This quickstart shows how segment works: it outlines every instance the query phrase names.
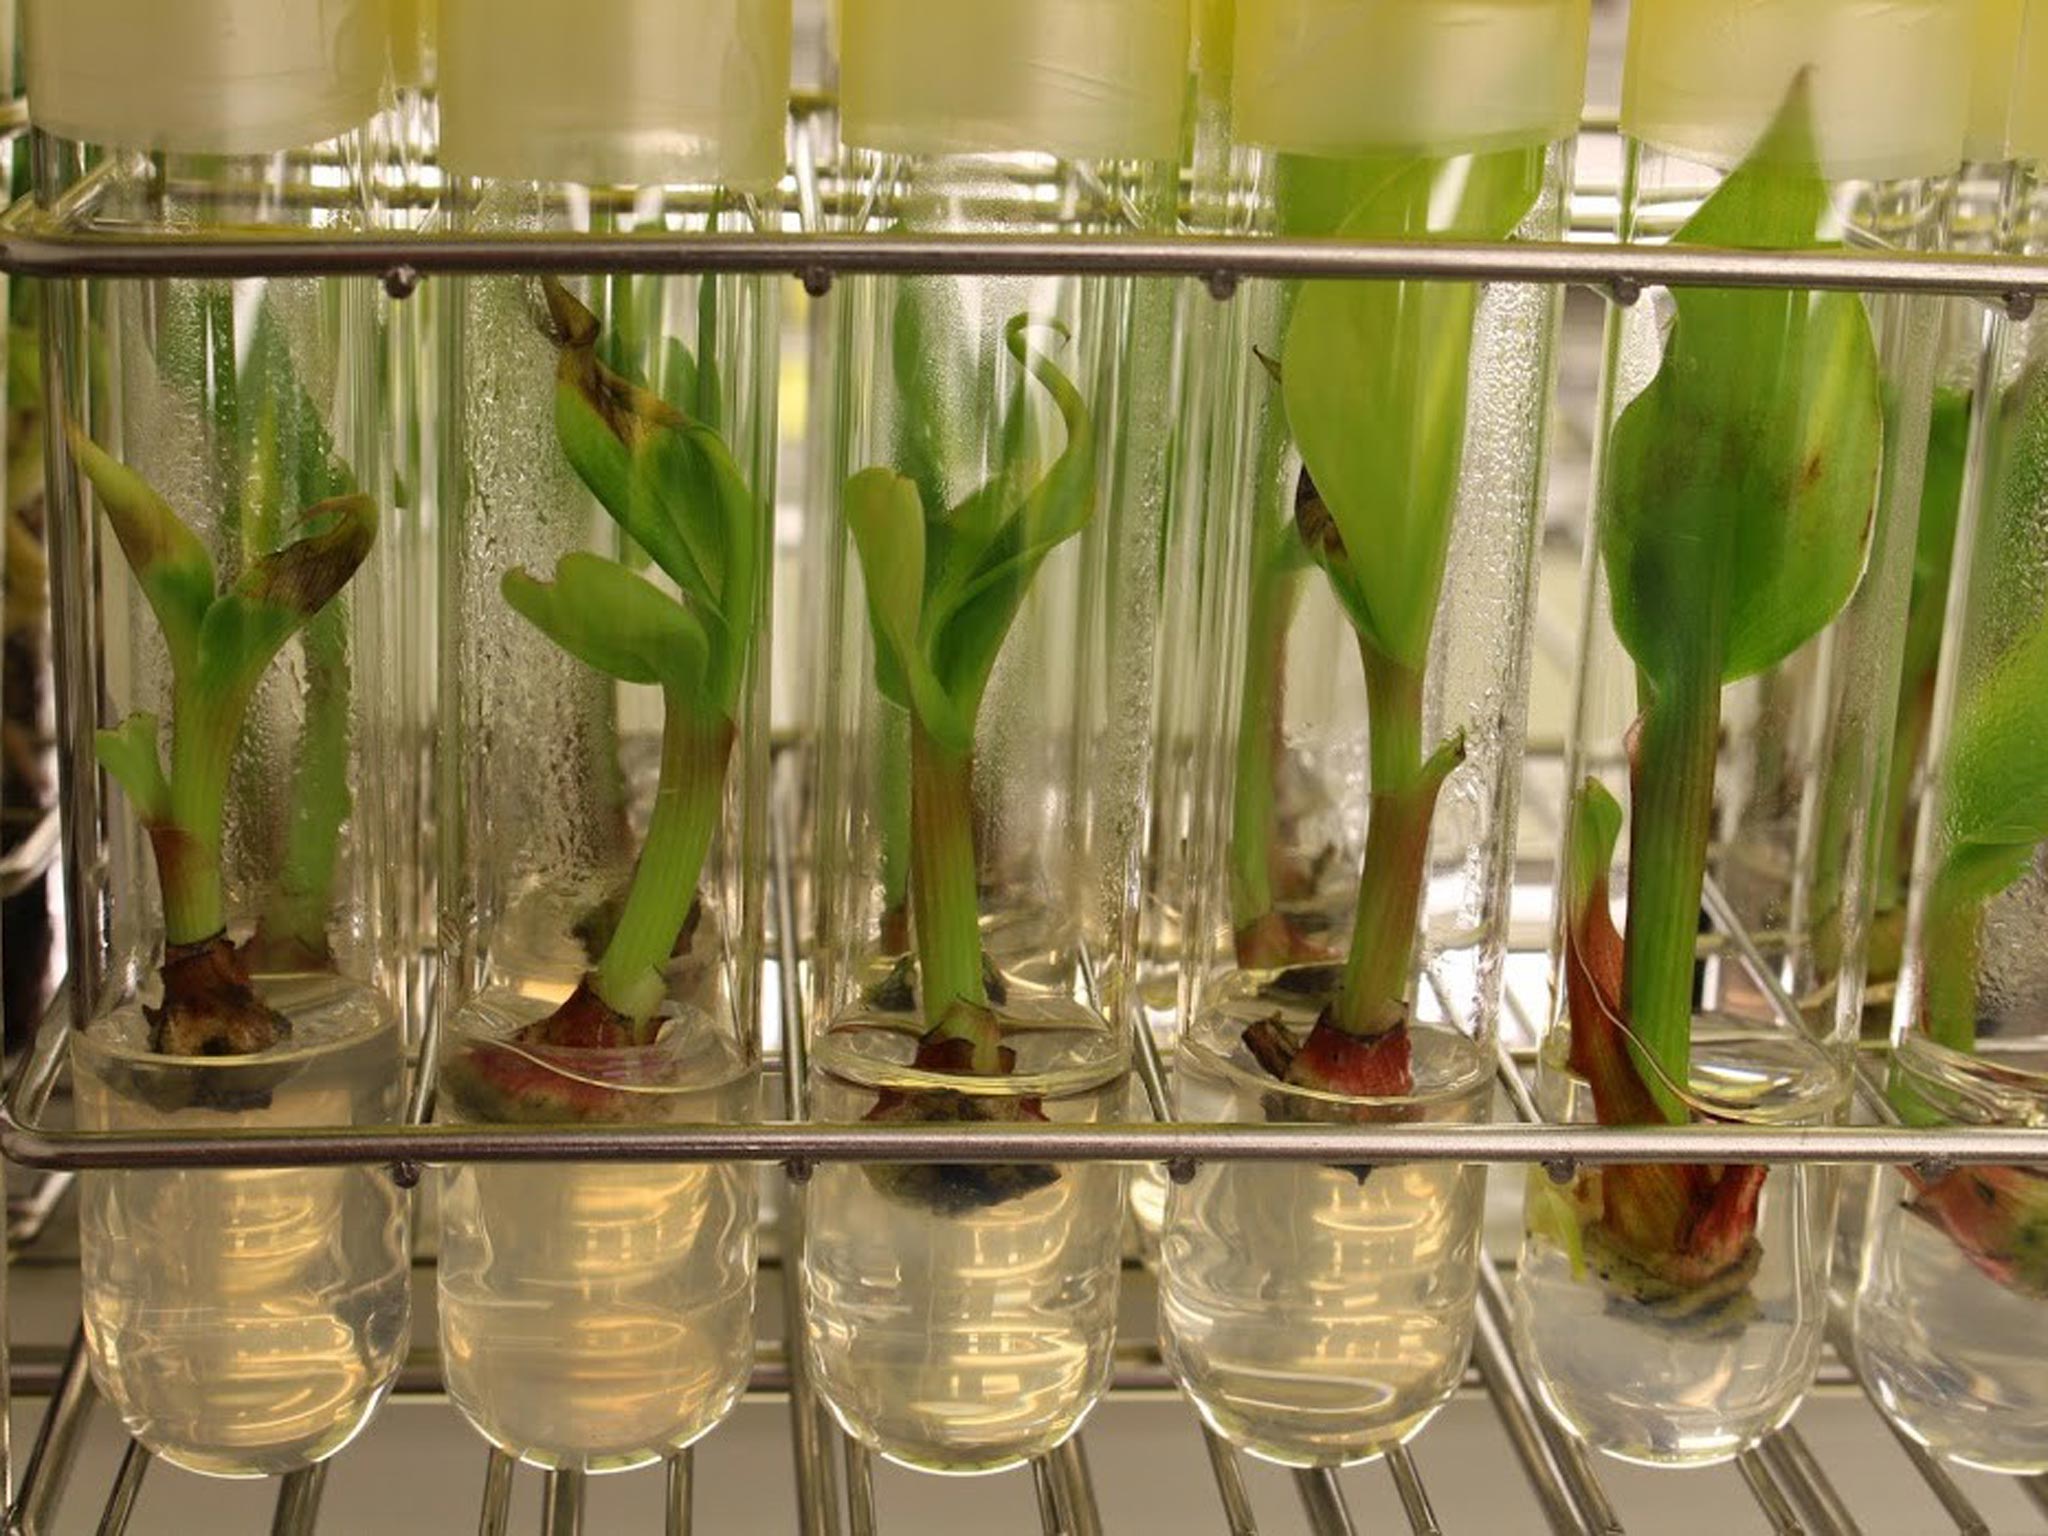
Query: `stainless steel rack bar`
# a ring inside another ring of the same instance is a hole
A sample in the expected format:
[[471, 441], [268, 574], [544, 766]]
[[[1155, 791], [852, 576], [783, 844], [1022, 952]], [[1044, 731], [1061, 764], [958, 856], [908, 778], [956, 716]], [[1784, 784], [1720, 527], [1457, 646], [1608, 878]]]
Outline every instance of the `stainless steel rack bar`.
[[1976, 297], [2001, 302], [2023, 316], [2048, 286], [2048, 263], [2004, 258], [1883, 252], [1782, 252], [1585, 242], [1364, 242], [1223, 236], [1123, 237], [791, 234], [479, 235], [452, 233], [408, 236], [141, 236], [53, 226], [30, 210], [16, 209], [0, 228], [0, 272], [36, 278], [141, 277], [369, 276], [402, 298], [427, 274], [559, 273], [763, 273], [793, 276], [820, 293], [838, 276], [869, 274], [948, 274], [986, 276], [1115, 275], [1193, 278], [1227, 298], [1241, 281], [1266, 278], [1434, 279], [1594, 286], [1628, 303], [1649, 287], [1775, 287]]
[[1296, 1485], [1305, 1513], [1314, 1536], [1356, 1536], [1356, 1528], [1335, 1474], [1327, 1469], [1304, 1469], [1296, 1474]]
[[131, 1441], [124, 1454], [111, 1489], [105, 1510], [97, 1527], [98, 1536], [124, 1536], [140, 1494], [145, 1475], [153, 1459], [152, 1454], [138, 1442]]
[[941, 1126], [774, 1122], [759, 1125], [638, 1128], [366, 1127], [327, 1131], [167, 1135], [49, 1131], [9, 1116], [0, 1116], [0, 1153], [26, 1166], [75, 1170], [316, 1167], [377, 1164], [528, 1163], [555, 1161], [809, 1163], [1165, 1162], [1191, 1166], [1199, 1162], [1547, 1164], [1557, 1167], [1652, 1163], [1903, 1165], [1966, 1166], [2048, 1162], [2048, 1129], [1991, 1127], [1893, 1128], [1872, 1126], [1791, 1128], [1724, 1125], [1624, 1128], [1538, 1124], [1339, 1126], [1217, 1124], [1042, 1126], [980, 1125], [965, 1131]]

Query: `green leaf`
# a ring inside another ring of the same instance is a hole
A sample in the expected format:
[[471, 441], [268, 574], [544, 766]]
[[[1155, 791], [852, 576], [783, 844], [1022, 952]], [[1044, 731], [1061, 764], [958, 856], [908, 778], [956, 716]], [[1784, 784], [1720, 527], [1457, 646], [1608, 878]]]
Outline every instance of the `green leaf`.
[[[1854, 294], [1680, 289], [1659, 373], [1622, 414], [1613, 432], [1601, 542], [1618, 636], [1645, 673], [1668, 688], [1681, 673], [1707, 668], [1723, 684], [1769, 669], [1813, 639], [1840, 613], [1859, 583], [1867, 556], [1883, 436], [1883, 405], [1875, 344], [1864, 306]], [[1674, 238], [1679, 242], [1794, 250], [1829, 248], [1833, 206], [1818, 166], [1804, 76], [1763, 141]]]
[[859, 472], [847, 483], [844, 513], [861, 563], [872, 629], [877, 641], [877, 680], [886, 698], [917, 714], [934, 736], [957, 748], [972, 743], [972, 719], [962, 720], [936, 678], [918, 636], [924, 601], [926, 525], [917, 487], [909, 478], [880, 467]]
[[[703, 678], [718, 707], [730, 714], [745, 674], [760, 605], [758, 548], [761, 521], [766, 515], [717, 430], [661, 397], [633, 383], [597, 360], [598, 328], [594, 315], [552, 278], [544, 286], [562, 347], [555, 404], [558, 438], [572, 467], [618, 525], [682, 590], [711, 647]], [[672, 390], [691, 382], [674, 355]], [[702, 357], [697, 363], [693, 386], [701, 399], [706, 388]]]
[[329, 500], [305, 511], [300, 523], [311, 531], [297, 541], [256, 561], [207, 611], [198, 637], [196, 687], [223, 697], [252, 687], [288, 639], [341, 592], [367, 557], [376, 539], [378, 515], [374, 501], [364, 495]]
[[142, 478], [107, 454], [76, 423], [66, 420], [66, 430], [74, 457], [94, 488], [126, 558], [163, 631], [174, 671], [183, 674], [196, 663], [202, 626], [215, 595], [214, 563], [202, 542]]
[[[1426, 661], [1445, 566], [1464, 443], [1472, 332], [1481, 290], [1471, 283], [1329, 281], [1304, 283], [1284, 338], [1281, 377], [1289, 428], [1340, 537], [1315, 551], [1357, 628], [1382, 655], [1415, 670]], [[1512, 150], [1449, 162], [1423, 159], [1398, 163], [1345, 217], [1335, 232], [1352, 239], [1448, 238], [1503, 240], [1532, 208], [1540, 183], [1541, 157]]]
[[[1028, 345], [1029, 316], [1017, 315], [1005, 327], [1005, 343], [1022, 368], [1045, 390], [1061, 416], [1067, 443], [1042, 480], [1025, 495], [1021, 505], [997, 527], [963, 577], [948, 576], [932, 594], [925, 628], [935, 669], [962, 715], [975, 714], [1000, 649], [1046, 556], [1088, 524], [1095, 512], [1097, 459], [1094, 421], [1078, 389], [1046, 354]], [[1054, 321], [1045, 326], [1064, 337], [1067, 329]]]
[[126, 719], [118, 729], [98, 731], [95, 738], [95, 755], [101, 766], [124, 788], [144, 824], [159, 822], [169, 816], [170, 792], [162, 767], [159, 746], [159, 720], [153, 713], [139, 712]]
[[2018, 854], [2018, 865], [2000, 864], [2004, 877], [1981, 894], [1994, 894], [2021, 874], [2035, 847], [2048, 837], [2048, 624], [2040, 623], [1990, 669], [1959, 702], [1949, 742], [1942, 810], [1952, 862], [1990, 859], [2001, 848]]
[[620, 564], [586, 552], [574, 552], [559, 560], [553, 584], [541, 581], [519, 568], [506, 572], [501, 586], [506, 602], [565, 651], [600, 673], [630, 683], [659, 685], [686, 699], [694, 699], [702, 684], [709, 648], [703, 625], [682, 603]]

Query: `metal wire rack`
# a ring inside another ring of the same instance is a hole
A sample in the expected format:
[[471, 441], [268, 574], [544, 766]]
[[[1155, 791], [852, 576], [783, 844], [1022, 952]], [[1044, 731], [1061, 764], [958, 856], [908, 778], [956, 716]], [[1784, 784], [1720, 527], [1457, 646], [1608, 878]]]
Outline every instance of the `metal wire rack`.
[[[1686, 1127], [1619, 1130], [1542, 1124], [1523, 1073], [1529, 1063], [1503, 1050], [1498, 1077], [1515, 1119], [1479, 1126], [1214, 1126], [1171, 1122], [1157, 1047], [1141, 1030], [1138, 1063], [1154, 1120], [1112, 1126], [950, 1128], [821, 1124], [808, 1121], [787, 795], [779, 796], [772, 840], [782, 1026], [783, 1120], [754, 1126], [587, 1130], [432, 1126], [422, 1091], [405, 1126], [283, 1134], [135, 1135], [84, 1133], [50, 1124], [46, 1112], [63, 1072], [68, 1011], [62, 999], [0, 1101], [0, 1156], [44, 1175], [8, 1208], [11, 1245], [33, 1244], [79, 1170], [380, 1164], [409, 1187], [430, 1163], [538, 1161], [742, 1161], [780, 1166], [787, 1185], [776, 1287], [792, 1324], [805, 1178], [818, 1162], [1158, 1162], [1182, 1180], [1202, 1161], [1439, 1162], [1540, 1165], [1561, 1181], [1582, 1165], [1645, 1162], [1920, 1164], [2048, 1163], [2048, 1129], [1911, 1129], [1885, 1123], [1815, 1128]], [[1651, 286], [1778, 286], [1979, 298], [2023, 318], [2048, 288], [2048, 263], [1864, 251], [1811, 254], [1635, 247], [1602, 241], [1494, 246], [1220, 239], [916, 238], [783, 234], [701, 237], [138, 237], [64, 225], [24, 205], [0, 218], [0, 272], [38, 278], [331, 274], [375, 277], [399, 301], [432, 275], [489, 272], [745, 271], [791, 275], [820, 295], [841, 275], [873, 273], [1124, 274], [1199, 281], [1222, 303], [1246, 280], [1283, 277], [1444, 279], [1585, 285], [1625, 305]], [[1626, 1528], [1586, 1451], [1550, 1421], [1511, 1347], [1508, 1288], [1492, 1257], [1482, 1257], [1474, 1365], [1468, 1381], [1497, 1414], [1546, 1527], [1569, 1536], [1609, 1536]], [[5, 1536], [45, 1536], [68, 1494], [94, 1396], [81, 1332], [60, 1352], [15, 1351], [4, 1379], [11, 1398], [48, 1398], [37, 1433], [20, 1465], [0, 1442]], [[800, 1351], [767, 1346], [758, 1357], [752, 1391], [787, 1398], [799, 1524], [804, 1536], [869, 1536], [878, 1529], [868, 1453], [840, 1433], [807, 1381]], [[1859, 1527], [1820, 1460], [1794, 1426], [1740, 1459], [1741, 1477], [1773, 1532], [1849, 1536]], [[1079, 1436], [1033, 1465], [1035, 1512], [1045, 1536], [1096, 1536], [1103, 1528], [1087, 1453]], [[1233, 1536], [1255, 1536], [1260, 1522], [1236, 1451], [1204, 1431], [1222, 1519]], [[1991, 1530], [1955, 1478], [1903, 1436], [1897, 1445], [1959, 1533]], [[126, 1532], [152, 1462], [148, 1450], [130, 1441], [105, 1494], [97, 1529], [105, 1536]], [[1294, 1482], [1316, 1536], [1347, 1536], [1357, 1528], [1335, 1475], [1303, 1471]], [[271, 1531], [302, 1536], [318, 1527], [326, 1466], [281, 1480]], [[1421, 1536], [1443, 1529], [1413, 1456], [1398, 1450], [1384, 1459], [1407, 1529]], [[583, 1531], [586, 1489], [579, 1474], [548, 1474], [542, 1492], [542, 1531], [559, 1536]], [[510, 1458], [489, 1452], [478, 1517], [482, 1536], [507, 1531], [515, 1482]], [[693, 1529], [694, 1461], [686, 1450], [665, 1466], [665, 1530]], [[1708, 907], [1728, 952], [1767, 996], [1776, 977], [1712, 893]], [[1140, 1343], [1119, 1352], [1116, 1391], [1171, 1391], [1156, 1349]], [[440, 1392], [439, 1360], [418, 1350], [397, 1384], [401, 1396]], [[1838, 1323], [1832, 1381], [1856, 1385]], [[2031, 1490], [2048, 1515], [2048, 1490]]]

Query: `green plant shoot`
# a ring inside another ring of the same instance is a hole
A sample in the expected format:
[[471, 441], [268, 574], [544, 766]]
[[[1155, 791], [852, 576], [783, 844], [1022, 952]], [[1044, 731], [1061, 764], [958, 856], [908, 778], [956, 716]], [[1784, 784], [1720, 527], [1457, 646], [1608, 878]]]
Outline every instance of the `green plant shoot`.
[[[1069, 378], [1026, 338], [1034, 322], [1021, 314], [1005, 325], [1004, 344], [1021, 369], [1043, 389], [1063, 420], [1066, 445], [1037, 484], [1028, 484], [1023, 456], [1011, 456], [997, 475], [950, 508], [930, 499], [937, 488], [883, 467], [860, 472], [845, 487], [845, 516], [863, 569], [880, 693], [910, 717], [910, 805], [909, 891], [927, 1041], [936, 1048], [953, 1041], [974, 1073], [1000, 1072], [999, 1032], [989, 1011], [980, 934], [973, 796], [973, 746], [981, 702], [1002, 647], [1045, 558], [1089, 523], [1095, 509], [1095, 430], [1085, 402]], [[1042, 326], [1066, 335], [1056, 322]]]
[[[1818, 636], [1849, 602], [1866, 563], [1883, 435], [1883, 407], [1874, 338], [1861, 300], [1853, 294], [1703, 289], [1677, 291], [1660, 371], [1620, 416], [1611, 435], [1599, 543], [1616, 633], [1636, 664], [1641, 711], [1635, 744], [1625, 961], [1618, 1007], [1634, 1067], [1665, 1119], [1685, 1120], [1697, 928], [1712, 824], [1722, 688], [1775, 666]], [[1680, 244], [1789, 250], [1834, 248], [1832, 201], [1818, 164], [1807, 79], [1802, 75], [1761, 141], [1673, 238]]]
[[759, 544], [764, 512], [702, 406], [705, 387], [715, 388], [709, 329], [693, 359], [673, 341], [664, 374], [667, 396], [643, 388], [600, 359], [600, 327], [594, 314], [557, 281], [547, 280], [545, 294], [559, 352], [555, 411], [558, 440], [571, 466], [630, 542], [676, 585], [674, 595], [620, 561], [578, 551], [562, 557], [550, 582], [515, 568], [501, 582], [505, 601], [563, 650], [606, 678], [660, 688], [665, 714], [659, 778], [649, 826], [620, 915], [598, 961], [577, 992], [528, 1036], [553, 1046], [602, 1047], [648, 1043], [666, 990], [662, 972], [685, 925], [721, 814], [726, 779], [763, 607]]
[[254, 997], [243, 962], [227, 938], [221, 852], [228, 780], [250, 702], [259, 682], [281, 649], [337, 597], [368, 555], [377, 533], [377, 510], [369, 497], [353, 495], [321, 501], [300, 514], [300, 539], [251, 562], [241, 577], [220, 591], [211, 555], [190, 528], [150, 486], [94, 443], [76, 423], [65, 424], [73, 456], [95, 490], [122, 551], [158, 622], [173, 674], [169, 772], [161, 759], [157, 717], [139, 712], [95, 741], [99, 763], [123, 787], [150, 837], [158, 869], [165, 923], [164, 1000], [150, 1015], [153, 1049], [173, 1055], [244, 1054], [265, 1048], [288, 1032], [288, 1023]]
[[1922, 941], [1925, 1027], [1933, 1041], [1962, 1053], [1975, 1049], [1977, 1022], [1977, 966], [1985, 905], [2028, 873], [2048, 832], [2048, 624], [2038, 623], [1970, 689], [1956, 711], [1947, 748], [1942, 800], [1941, 857], [1930, 882]]
[[[1425, 676], [1451, 538], [1464, 446], [1473, 332], [1481, 290], [1463, 283], [1316, 281], [1302, 285], [1285, 332], [1280, 368], [1286, 420], [1306, 467], [1295, 506], [1295, 534], [1324, 575], [1355, 630], [1364, 673], [1370, 731], [1371, 812], [1352, 937], [1338, 996], [1323, 1020], [1352, 1042], [1399, 1038], [1403, 1048], [1394, 1070], [1353, 1086], [1365, 1091], [1405, 1091], [1407, 994], [1432, 823], [1441, 786], [1464, 758], [1462, 733], [1431, 747], [1423, 741]], [[1306, 163], [1292, 166], [1281, 192], [1282, 222], [1289, 228], [1370, 240], [1433, 236], [1500, 240], [1509, 237], [1532, 207], [1541, 183], [1541, 152], [1520, 150], [1458, 159]], [[1285, 601], [1285, 567], [1273, 559], [1264, 592], [1268, 601]], [[1239, 870], [1239, 893], [1256, 882], [1256, 870]], [[1253, 658], [1254, 670], [1273, 668], [1276, 656]]]
[[[2037, 542], [2039, 473], [2048, 419], [2048, 394], [2037, 369], [2016, 384], [2003, 432], [2008, 460], [1995, 478], [1978, 544], [1973, 612], [1991, 618], [1970, 637], [1995, 655], [1959, 687], [1941, 766], [1935, 864], [1927, 880], [1919, 940], [1921, 1025], [1927, 1039], [1953, 1053], [1971, 1054], [1979, 1044], [1979, 964], [1988, 905], [2033, 870], [2048, 836], [2048, 615], [2040, 612], [2030, 548]], [[1910, 1209], [1947, 1232], [1970, 1261], [1996, 1282], [2033, 1297], [2048, 1297], [2048, 1181], [2036, 1167], [1988, 1166], [1960, 1169], [1936, 1179], [1905, 1169]], [[1890, 1100], [1907, 1123], [1932, 1126], [1953, 1118], [1949, 1085], [1908, 1069], [1904, 1054], [1894, 1066]]]
[[[333, 966], [328, 928], [342, 829], [354, 805], [348, 779], [353, 681], [350, 661], [348, 597], [343, 593], [313, 616], [300, 637], [306, 677], [303, 721], [290, 790], [277, 877], [264, 896], [255, 930], [243, 948], [243, 958], [256, 972], [323, 971]], [[266, 295], [250, 333], [246, 358], [220, 404], [233, 412], [240, 475], [244, 548], [271, 549], [282, 543], [291, 508], [356, 492], [354, 478], [335, 453], [330, 434], [299, 379], [282, 326]]]

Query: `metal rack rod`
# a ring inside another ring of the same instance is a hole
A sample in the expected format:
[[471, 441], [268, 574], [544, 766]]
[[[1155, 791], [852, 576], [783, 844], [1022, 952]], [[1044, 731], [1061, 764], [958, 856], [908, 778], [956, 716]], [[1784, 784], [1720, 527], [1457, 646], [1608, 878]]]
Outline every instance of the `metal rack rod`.
[[323, 1461], [292, 1473], [282, 1479], [270, 1536], [311, 1536], [317, 1523], [329, 1464]]
[[[1534, 1416], [1573, 1503], [1578, 1508], [1587, 1530], [1598, 1536], [1625, 1536], [1625, 1528], [1583, 1444], [1565, 1431], [1549, 1414], [1538, 1409]], [[1483, 1257], [1480, 1272], [1482, 1305], [1492, 1308], [1497, 1327], [1504, 1341], [1510, 1340], [1510, 1304], [1504, 1284], [1492, 1259]], [[1519, 1374], [1520, 1366], [1509, 1344], [1508, 1359]]]
[[484, 1484], [480, 1504], [479, 1536], [505, 1536], [509, 1522], [510, 1505], [516, 1463], [510, 1455], [494, 1447], [488, 1451]]
[[1443, 1536], [1443, 1532], [1411, 1454], [1404, 1445], [1389, 1449], [1384, 1459], [1413, 1536]]
[[1048, 1458], [1064, 1527], [1071, 1536], [1103, 1536], [1103, 1528], [1091, 1471], [1081, 1435], [1077, 1431], [1053, 1450]]
[[0, 1127], [0, 1153], [28, 1166], [79, 1170], [316, 1167], [406, 1163], [672, 1162], [813, 1163], [1183, 1162], [1548, 1164], [1598, 1166], [1637, 1163], [1900, 1165], [1970, 1166], [2048, 1162], [2048, 1128], [1958, 1126], [1927, 1129], [1868, 1126], [1781, 1127], [1716, 1124], [1618, 1128], [1540, 1124], [1384, 1124], [1376, 1125], [1236, 1124], [946, 1125], [814, 1122], [609, 1128], [472, 1126], [364, 1127], [291, 1133], [231, 1131], [180, 1135], [43, 1131], [16, 1122]]
[[[811, 1382], [803, 1353], [804, 1323], [799, 1289], [808, 1165], [790, 1165], [782, 1225], [781, 1297], [788, 1350], [789, 1405], [800, 1536], [837, 1536], [841, 1528], [838, 1486], [831, 1449], [836, 1431]], [[771, 896], [775, 906], [778, 985], [784, 1068], [782, 1075], [785, 1114], [793, 1121], [803, 1121], [808, 1115], [807, 1026], [803, 1007], [794, 894], [794, 824], [790, 807], [793, 796], [786, 767], [775, 782], [770, 805]], [[874, 1528], [872, 1477], [868, 1475], [865, 1450], [849, 1438], [845, 1442], [848, 1521], [856, 1536], [870, 1536]]]
[[1071, 1536], [1064, 1528], [1051, 1468], [1046, 1458], [1037, 1456], [1030, 1461], [1030, 1468], [1042, 1536]]
[[1785, 1484], [1813, 1522], [1835, 1536], [1861, 1536], [1860, 1525], [1795, 1424], [1788, 1425], [1769, 1438], [1764, 1447], [1766, 1455], [1776, 1463], [1780, 1481]]
[[1356, 1536], [1356, 1529], [1335, 1473], [1328, 1469], [1301, 1469], [1295, 1475], [1296, 1486], [1313, 1536]]
[[131, 1440], [121, 1460], [100, 1521], [97, 1527], [97, 1536], [124, 1536], [139, 1498], [144, 1479], [153, 1458], [150, 1452], [138, 1442]]
[[11, 210], [0, 238], [0, 272], [33, 278], [335, 276], [378, 276], [400, 297], [429, 273], [762, 273], [796, 276], [821, 293], [835, 276], [861, 274], [951, 274], [977, 276], [1127, 275], [1202, 279], [1223, 297], [1241, 280], [1259, 278], [1392, 278], [1594, 285], [1631, 300], [1646, 287], [1768, 287], [1932, 294], [2004, 300], [2024, 312], [2031, 297], [2048, 290], [2048, 266], [2034, 261], [1950, 254], [1762, 251], [1594, 242], [1381, 242], [1186, 235], [1167, 237], [789, 234], [484, 235], [445, 231], [399, 238], [386, 235], [139, 236], [56, 226], [33, 209]]
[[1202, 1439], [1223, 1509], [1228, 1536], [1259, 1536], [1255, 1513], [1251, 1504], [1235, 1449], [1205, 1423], [1202, 1427]]
[[44, 1174], [23, 1197], [8, 1202], [6, 1238], [9, 1245], [16, 1248], [35, 1243], [76, 1176], [65, 1171], [51, 1171]]
[[666, 1536], [691, 1536], [694, 1510], [694, 1451], [686, 1448], [669, 1458], [666, 1467]]
[[6, 1536], [39, 1536], [47, 1529], [69, 1483], [84, 1432], [97, 1396], [86, 1358], [85, 1336], [82, 1325], [75, 1331], [64, 1366], [21, 1475], [19, 1486], [6, 1520]]
[[1742, 1452], [1736, 1459], [1737, 1468], [1766, 1517], [1774, 1536], [1806, 1536], [1805, 1528], [1786, 1495], [1757, 1451]]
[[[1548, 1445], [1540, 1412], [1512, 1356], [1504, 1320], [1498, 1316], [1489, 1292], [1482, 1289], [1475, 1319], [1474, 1358], [1496, 1412], [1539, 1501], [1553, 1536], [1622, 1536], [1617, 1527], [1603, 1530], [1582, 1514], [1566, 1484], [1564, 1473]], [[1490, 1272], [1492, 1259], [1482, 1255], [1481, 1264]]]
[[586, 1476], [581, 1470], [564, 1470], [549, 1471], [543, 1479], [541, 1536], [583, 1536], [586, 1486]]
[[844, 1438], [848, 1526], [851, 1536], [877, 1536], [877, 1527], [872, 1460], [865, 1447], [849, 1436]]

